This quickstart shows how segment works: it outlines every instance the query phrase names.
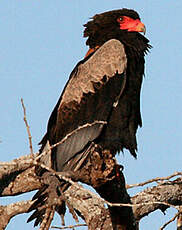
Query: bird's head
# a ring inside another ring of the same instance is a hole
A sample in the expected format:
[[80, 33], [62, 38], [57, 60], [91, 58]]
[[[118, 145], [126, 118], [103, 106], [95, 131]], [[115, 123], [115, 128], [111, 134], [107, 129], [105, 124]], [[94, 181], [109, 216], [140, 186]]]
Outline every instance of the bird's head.
[[119, 24], [120, 29], [123, 30], [127, 30], [129, 32], [143, 32], [145, 35], [146, 30], [145, 25], [141, 22], [139, 17], [137, 13], [135, 11], [131, 11], [136, 14], [136, 17], [129, 16], [123, 15], [120, 16], [116, 19]]
[[93, 46], [91, 44], [95, 41], [102, 43], [108, 40], [113, 38], [120, 39], [123, 33], [136, 33], [141, 32], [145, 33], [146, 29], [145, 30], [145, 26], [140, 20], [140, 18], [137, 12], [133, 10], [124, 8], [124, 9], [110, 11], [99, 14], [97, 14], [92, 18], [90, 19], [93, 19], [86, 24], [85, 23], [84, 37], [88, 37], [87, 44], [91, 46]]

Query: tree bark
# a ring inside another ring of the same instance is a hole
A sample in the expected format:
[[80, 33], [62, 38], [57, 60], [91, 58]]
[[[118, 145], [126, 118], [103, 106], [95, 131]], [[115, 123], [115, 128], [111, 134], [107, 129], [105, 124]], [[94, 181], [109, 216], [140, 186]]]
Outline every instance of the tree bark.
[[[121, 170], [118, 177], [113, 176], [117, 170], [116, 162], [113, 161], [109, 155], [105, 154], [104, 161], [100, 161], [99, 154], [95, 153], [90, 161], [96, 160], [93, 158], [97, 158], [98, 167], [90, 167], [90, 162], [88, 161], [88, 167], [90, 171], [86, 172], [93, 175], [98, 174], [97, 179], [91, 176], [89, 181], [87, 173], [82, 179], [86, 182], [92, 184], [95, 189], [103, 199], [82, 187], [77, 183], [73, 183], [64, 193], [64, 195], [71, 205], [76, 211], [85, 221], [89, 229], [102, 229], [104, 230], [119, 229], [125, 230], [134, 227], [137, 229], [137, 224], [133, 225], [135, 222], [135, 218], [138, 222], [143, 217], [158, 209], [162, 211], [171, 206], [182, 205], [182, 177], [172, 181], [165, 182], [147, 189], [137, 194], [130, 199], [126, 191], [124, 177]], [[1, 196], [13, 196], [38, 189], [42, 186], [41, 185], [35, 173], [35, 168], [32, 164], [32, 156], [26, 156], [25, 159], [16, 160], [7, 164], [8, 165], [2, 164], [0, 170], [0, 185]], [[0, 206], [0, 229], [5, 229], [5, 228], [12, 217], [22, 213], [26, 213], [33, 201], [23, 201], [17, 203], [5, 206]], [[132, 211], [131, 213], [131, 207], [123, 207], [123, 205], [118, 206], [118, 203], [133, 204]], [[104, 169], [105, 177], [99, 176], [99, 170]], [[109, 202], [113, 203], [112, 205], [104, 206]], [[103, 163], [106, 164], [107, 167], [103, 167]]]

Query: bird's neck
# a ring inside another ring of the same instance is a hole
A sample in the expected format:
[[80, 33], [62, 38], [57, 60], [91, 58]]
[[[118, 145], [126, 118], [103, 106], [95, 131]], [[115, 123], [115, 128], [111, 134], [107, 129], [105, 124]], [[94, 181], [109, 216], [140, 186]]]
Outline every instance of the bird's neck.
[[94, 52], [101, 46], [106, 42], [111, 39], [116, 39], [118, 40], [125, 46], [126, 52], [131, 54], [135, 56], [143, 56], [148, 52], [151, 47], [149, 44], [149, 40], [139, 33], [135, 32], [129, 32], [123, 31], [119, 30], [121, 31], [111, 31], [107, 33], [103, 33], [102, 36], [98, 34], [95, 34], [95, 36], [91, 36], [88, 38], [86, 43], [89, 47], [89, 49], [85, 57], [86, 57], [93, 53]]

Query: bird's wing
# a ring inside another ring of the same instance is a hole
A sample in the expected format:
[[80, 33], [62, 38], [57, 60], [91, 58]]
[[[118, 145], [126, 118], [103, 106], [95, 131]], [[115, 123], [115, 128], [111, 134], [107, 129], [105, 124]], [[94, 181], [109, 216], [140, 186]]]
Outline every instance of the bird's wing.
[[124, 87], [125, 72], [127, 64], [127, 60], [124, 47], [119, 40], [111, 39], [102, 46], [87, 60], [76, 67], [72, 73], [70, 78], [50, 118], [48, 126], [47, 137], [51, 145], [61, 140], [61, 144], [56, 148], [56, 158], [57, 170], [62, 170], [65, 163], [66, 163], [85, 147], [87, 144], [97, 138], [100, 134], [104, 126], [107, 122], [108, 118], [113, 106], [116, 106], [118, 98], [121, 94]]

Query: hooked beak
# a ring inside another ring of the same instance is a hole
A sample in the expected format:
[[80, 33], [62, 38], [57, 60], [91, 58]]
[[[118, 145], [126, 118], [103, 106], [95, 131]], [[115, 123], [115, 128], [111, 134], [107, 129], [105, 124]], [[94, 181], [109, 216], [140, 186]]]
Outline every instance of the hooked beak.
[[146, 32], [146, 28], [145, 25], [141, 22], [136, 26], [136, 31], [144, 33], [144, 36]]
[[145, 36], [146, 32], [146, 28], [144, 24], [144, 27], [143, 27], [141, 32], [145, 33], [144, 34]]

